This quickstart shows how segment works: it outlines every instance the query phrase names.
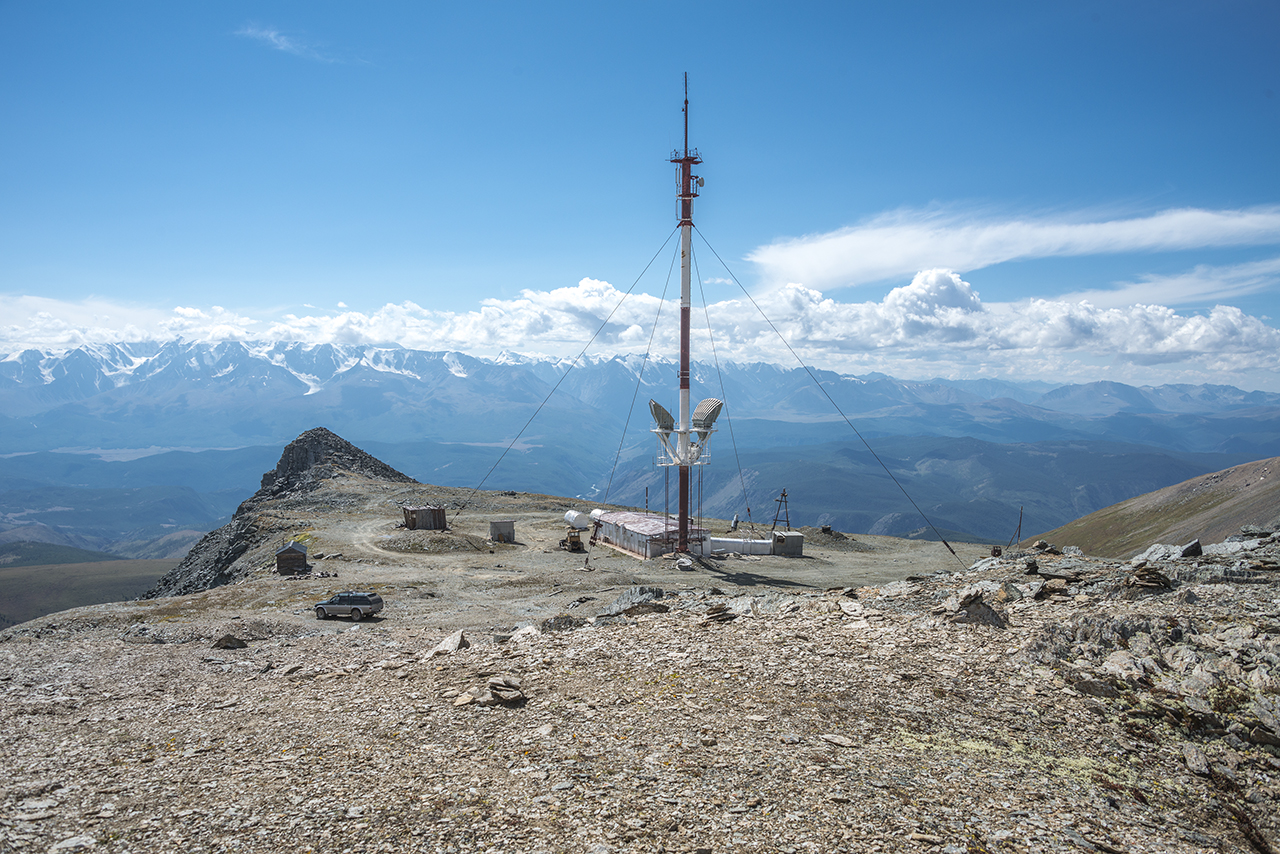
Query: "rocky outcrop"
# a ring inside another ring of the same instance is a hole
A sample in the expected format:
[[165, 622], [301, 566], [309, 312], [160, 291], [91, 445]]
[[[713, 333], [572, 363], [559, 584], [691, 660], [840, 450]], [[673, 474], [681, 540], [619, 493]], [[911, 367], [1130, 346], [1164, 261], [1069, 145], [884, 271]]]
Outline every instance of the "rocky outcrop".
[[339, 476], [348, 475], [400, 483], [417, 483], [414, 479], [391, 467], [326, 429], [319, 426], [305, 432], [286, 446], [276, 467], [263, 475], [260, 489], [241, 504], [228, 524], [204, 536], [188, 553], [179, 565], [159, 580], [142, 598], [190, 594], [231, 583], [245, 577], [251, 569], [240, 558], [271, 535], [260, 526], [260, 511], [266, 503], [304, 495], [316, 489], [325, 481]]
[[264, 474], [260, 490], [240, 508], [288, 493], [306, 492], [315, 489], [322, 481], [342, 472], [378, 480], [403, 483], [416, 483], [417, 481], [368, 454], [325, 428], [317, 427], [303, 433], [286, 447], [275, 469]]

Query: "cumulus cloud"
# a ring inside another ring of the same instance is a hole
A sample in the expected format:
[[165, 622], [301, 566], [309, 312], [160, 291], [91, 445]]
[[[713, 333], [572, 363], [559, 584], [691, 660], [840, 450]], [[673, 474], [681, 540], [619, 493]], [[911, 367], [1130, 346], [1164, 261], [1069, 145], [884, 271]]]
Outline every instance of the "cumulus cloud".
[[227, 310], [220, 306], [212, 306], [208, 311], [191, 307], [177, 307], [173, 309], [173, 315], [157, 324], [160, 338], [183, 338], [216, 341], [252, 340], [259, 324], [253, 319]]
[[168, 312], [154, 307], [132, 305], [94, 298], [77, 301], [68, 301], [28, 295], [0, 295], [0, 316], [7, 321], [0, 326], [0, 349], [10, 352], [28, 347], [47, 349], [68, 349], [87, 344], [151, 339], [159, 333], [162, 324], [173, 316]]
[[803, 282], [813, 287], [830, 289], [908, 276], [919, 270], [940, 267], [968, 272], [1010, 260], [1086, 255], [1280, 243], [1280, 206], [1237, 210], [1174, 209], [1143, 217], [1087, 221], [1082, 217], [995, 217], [953, 210], [903, 210], [881, 215], [859, 225], [760, 247], [747, 256], [759, 265], [769, 283]]
[[[982, 376], [1063, 381], [1109, 378], [1129, 382], [1222, 382], [1251, 387], [1280, 387], [1280, 331], [1232, 306], [1220, 305], [1202, 314], [1182, 314], [1162, 304], [1101, 305], [1087, 300], [1034, 299], [1013, 303], [983, 303], [979, 292], [954, 271], [938, 268], [922, 271], [878, 301], [841, 302], [813, 288], [790, 284], [755, 298], [769, 322], [746, 297], [707, 306], [719, 359], [794, 365], [787, 343], [812, 366], [857, 374], [877, 370], [906, 378]], [[628, 298], [607, 282], [585, 278], [575, 286], [544, 291], [524, 290], [514, 299], [484, 299], [474, 311], [434, 311], [411, 302], [386, 305], [371, 313], [349, 311], [256, 319], [219, 307], [181, 307], [165, 312], [114, 307], [102, 302], [66, 303], [31, 297], [0, 297], [0, 314], [14, 321], [0, 328], [0, 353], [32, 346], [59, 350], [87, 343], [154, 339], [290, 341], [386, 345], [494, 356], [503, 351], [559, 357], [575, 356], [598, 330], [590, 354], [642, 353], [648, 345], [656, 316], [662, 315], [653, 340], [655, 355], [675, 358], [678, 353], [678, 303], [642, 293]], [[698, 316], [694, 345], [697, 358], [709, 359], [707, 332]]]
[[[1205, 315], [1183, 315], [1166, 306], [1139, 304], [1105, 308], [1083, 301], [1035, 299], [1013, 303], [982, 304], [978, 293], [951, 270], [935, 269], [918, 273], [909, 285], [894, 289], [880, 302], [838, 303], [816, 291], [790, 284], [769, 298], [779, 329], [816, 360], [889, 364], [893, 360], [934, 362], [941, 368], [967, 365], [970, 372], [979, 364], [1000, 366], [1006, 376], [1035, 377], [1025, 366], [1058, 362], [1057, 375], [1079, 359], [1096, 366], [1101, 358], [1114, 365], [1177, 365], [1180, 371], [1216, 373], [1247, 370], [1280, 371], [1280, 331], [1232, 306], [1217, 306]], [[757, 329], [757, 347], [765, 347], [767, 336]]]

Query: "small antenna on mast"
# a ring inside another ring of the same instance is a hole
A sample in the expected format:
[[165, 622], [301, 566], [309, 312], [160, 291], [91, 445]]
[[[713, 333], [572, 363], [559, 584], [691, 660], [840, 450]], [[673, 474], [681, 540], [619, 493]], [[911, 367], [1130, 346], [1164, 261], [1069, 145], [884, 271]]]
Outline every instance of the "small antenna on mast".
[[684, 114], [684, 153], [687, 158], [688, 154], [688, 79], [687, 71], [684, 74], [684, 81], [685, 95], [683, 112]]

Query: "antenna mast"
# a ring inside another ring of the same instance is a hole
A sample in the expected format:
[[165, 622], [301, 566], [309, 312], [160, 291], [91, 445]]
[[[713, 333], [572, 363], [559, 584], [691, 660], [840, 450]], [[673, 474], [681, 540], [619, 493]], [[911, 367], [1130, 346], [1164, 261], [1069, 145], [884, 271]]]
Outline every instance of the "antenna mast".
[[[701, 458], [705, 444], [721, 405], [719, 401], [709, 400], [700, 405], [697, 412], [690, 411], [690, 352], [692, 203], [703, 180], [692, 173], [692, 167], [702, 162], [697, 150], [688, 147], [688, 93], [686, 72], [684, 76], [685, 96], [683, 109], [684, 135], [683, 151], [673, 151], [669, 161], [678, 165], [679, 226], [681, 233], [681, 282], [679, 396], [678, 419], [672, 419], [670, 413], [651, 400], [651, 408], [658, 426], [654, 431], [659, 437], [659, 465], [677, 466], [679, 471], [677, 552], [689, 552], [690, 465], [706, 464]], [[669, 439], [674, 432], [675, 444]]]

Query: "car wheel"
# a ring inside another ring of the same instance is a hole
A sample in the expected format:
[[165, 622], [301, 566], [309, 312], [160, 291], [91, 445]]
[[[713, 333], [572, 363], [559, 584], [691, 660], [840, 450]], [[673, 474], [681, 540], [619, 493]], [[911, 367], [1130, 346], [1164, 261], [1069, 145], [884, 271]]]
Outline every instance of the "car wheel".
[[327, 614], [325, 609], [317, 607], [315, 610], [315, 615], [317, 620], [323, 620], [327, 618]]
[[353, 608], [350, 613], [351, 621], [359, 621], [362, 617], [362, 613], [359, 608]]

